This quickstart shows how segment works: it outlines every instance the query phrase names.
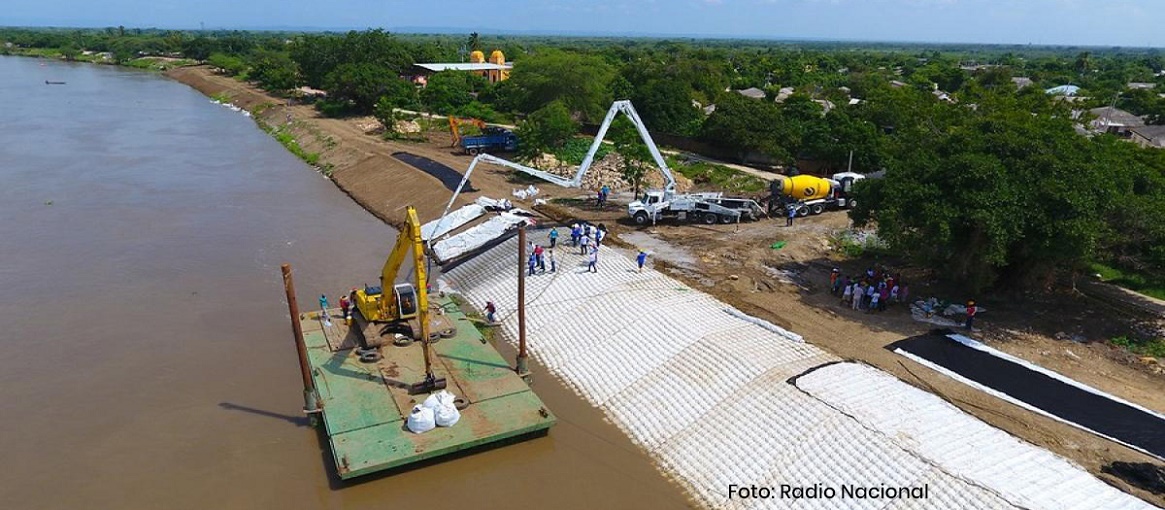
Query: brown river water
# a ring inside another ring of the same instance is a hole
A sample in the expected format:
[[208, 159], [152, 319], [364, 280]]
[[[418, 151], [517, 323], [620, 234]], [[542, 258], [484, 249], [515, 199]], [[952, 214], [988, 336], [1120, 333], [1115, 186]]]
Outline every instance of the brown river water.
[[396, 233], [358, 207], [332, 184], [291, 155], [242, 114], [214, 104], [188, 87], [158, 76], [131, 70], [0, 56], [0, 431], [0, 507], [13, 509], [262, 508], [560, 508], [564, 509], [683, 508], [687, 501], [620, 432], [548, 375], [539, 376], [534, 387], [561, 420], [548, 436], [400, 473], [341, 484], [334, 475], [326, 442], [303, 420], [301, 391], [279, 271], [282, 261], [294, 264], [300, 303], [311, 306], [322, 291], [332, 295], [376, 277]]

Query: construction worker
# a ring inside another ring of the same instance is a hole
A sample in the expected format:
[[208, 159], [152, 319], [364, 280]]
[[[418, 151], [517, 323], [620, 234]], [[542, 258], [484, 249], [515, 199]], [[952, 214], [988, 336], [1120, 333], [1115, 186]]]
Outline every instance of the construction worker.
[[485, 309], [486, 311], [486, 318], [489, 323], [496, 323], [496, 307], [492, 301], [487, 301]]
[[537, 266], [539, 271], [544, 273], [546, 269], [545, 267], [544, 248], [540, 245], [535, 245], [534, 252], [536, 259]]
[[647, 257], [647, 252], [640, 250], [636, 258], [636, 261], [638, 266], [638, 270], [641, 274]]
[[580, 255], [587, 255], [590, 242], [589, 236], [584, 236], [580, 238]]
[[831, 273], [830, 278], [831, 295], [837, 295], [840, 289], [841, 280], [841, 276], [839, 268], [833, 268]]
[[553, 273], [556, 272], [556, 260], [553, 249], [549, 249], [547, 252], [547, 256], [549, 260], [551, 269], [549, 271]]
[[548, 235], [549, 241], [550, 242], [549, 247], [552, 249], [556, 247], [557, 239], [559, 235], [557, 228], [552, 228]]
[[326, 318], [327, 316], [328, 300], [326, 295], [321, 295], [319, 299], [319, 303], [321, 310], [321, 312]]
[[975, 316], [977, 312], [977, 308], [974, 300], [968, 300], [966, 308], [966, 318], [965, 327], [968, 331], [972, 331], [972, 324]]
[[347, 295], [342, 295], [339, 300], [340, 312], [343, 317], [344, 317], [346, 324], [350, 324], [350, 315], [348, 311], [350, 303]]
[[588, 260], [588, 271], [597, 273], [598, 247], [593, 247], [590, 252]]
[[796, 205], [789, 205], [788, 209], [786, 221], [786, 227], [792, 227], [793, 225], [794, 219], [797, 213]]

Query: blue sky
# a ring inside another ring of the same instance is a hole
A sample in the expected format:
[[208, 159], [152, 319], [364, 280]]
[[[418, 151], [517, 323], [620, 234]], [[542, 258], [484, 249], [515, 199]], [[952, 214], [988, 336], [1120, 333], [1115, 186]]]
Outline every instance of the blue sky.
[[5, 0], [0, 25], [109, 26], [180, 28], [248, 28], [281, 27], [354, 28], [445, 27], [488, 33], [494, 30], [583, 33], [685, 34], [717, 36], [915, 41], [1165, 47], [1165, 0], [492, 0], [429, 0], [99, 0]]

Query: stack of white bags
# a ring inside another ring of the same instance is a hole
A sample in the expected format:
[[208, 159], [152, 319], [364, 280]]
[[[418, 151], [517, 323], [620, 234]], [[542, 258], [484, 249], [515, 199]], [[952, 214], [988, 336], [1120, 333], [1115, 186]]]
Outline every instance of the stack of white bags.
[[408, 429], [415, 433], [423, 433], [433, 429], [437, 426], [448, 427], [452, 426], [460, 420], [460, 413], [454, 404], [455, 396], [446, 390], [442, 390], [432, 394], [421, 404], [414, 407], [406, 422]]

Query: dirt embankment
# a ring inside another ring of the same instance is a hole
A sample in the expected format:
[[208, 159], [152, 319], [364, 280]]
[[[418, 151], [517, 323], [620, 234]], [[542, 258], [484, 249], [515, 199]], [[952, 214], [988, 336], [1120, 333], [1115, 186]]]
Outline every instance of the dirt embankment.
[[[806, 340], [844, 358], [866, 362], [941, 397], [990, 424], [1075, 461], [1100, 478], [1157, 505], [1165, 505], [1165, 495], [1153, 495], [1101, 470], [1115, 461], [1159, 463], [1151, 457], [979, 392], [892, 353], [885, 346], [902, 338], [927, 332], [932, 326], [912, 320], [902, 305], [879, 314], [868, 314], [843, 307], [827, 288], [829, 270], [836, 265], [853, 276], [865, 270], [841, 259], [831, 250], [829, 236], [850, 224], [842, 212], [799, 220], [793, 228], [783, 228], [784, 221], [765, 220], [741, 225], [661, 225], [645, 230], [626, 225], [622, 206], [612, 205], [600, 210], [583, 201], [573, 200], [539, 209], [554, 219], [584, 218], [595, 223], [605, 223], [618, 237], [611, 244], [642, 247], [653, 252], [652, 263], [666, 272], [745, 311], [802, 334]], [[232, 103], [256, 113], [257, 122], [292, 135], [305, 152], [319, 154], [319, 166], [330, 168], [334, 182], [371, 213], [391, 224], [399, 224], [404, 206], [415, 205], [424, 222], [438, 216], [452, 194], [440, 180], [392, 156], [405, 151], [464, 173], [471, 159], [452, 150], [449, 134], [429, 133], [429, 142], [391, 142], [366, 132], [373, 119], [333, 119], [321, 117], [310, 105], [292, 104], [201, 66], [175, 69], [166, 74], [210, 96], [228, 97]], [[1103, 305], [1079, 298], [1032, 299], [980, 303], [989, 310], [976, 323], [982, 330], [974, 335], [992, 346], [1156, 411], [1165, 411], [1165, 376], [1152, 366], [1141, 365], [1135, 357], [1100, 342], [1121, 325]], [[475, 171], [471, 182], [478, 191], [463, 193], [458, 202], [465, 203], [479, 196], [509, 197], [513, 189], [525, 187], [506, 170], [485, 165]], [[956, 290], [931, 285], [931, 275], [907, 271], [913, 298], [939, 297], [967, 299]], [[586, 193], [538, 183], [545, 196], [575, 197]], [[787, 241], [779, 250], [771, 247], [777, 241]]]

